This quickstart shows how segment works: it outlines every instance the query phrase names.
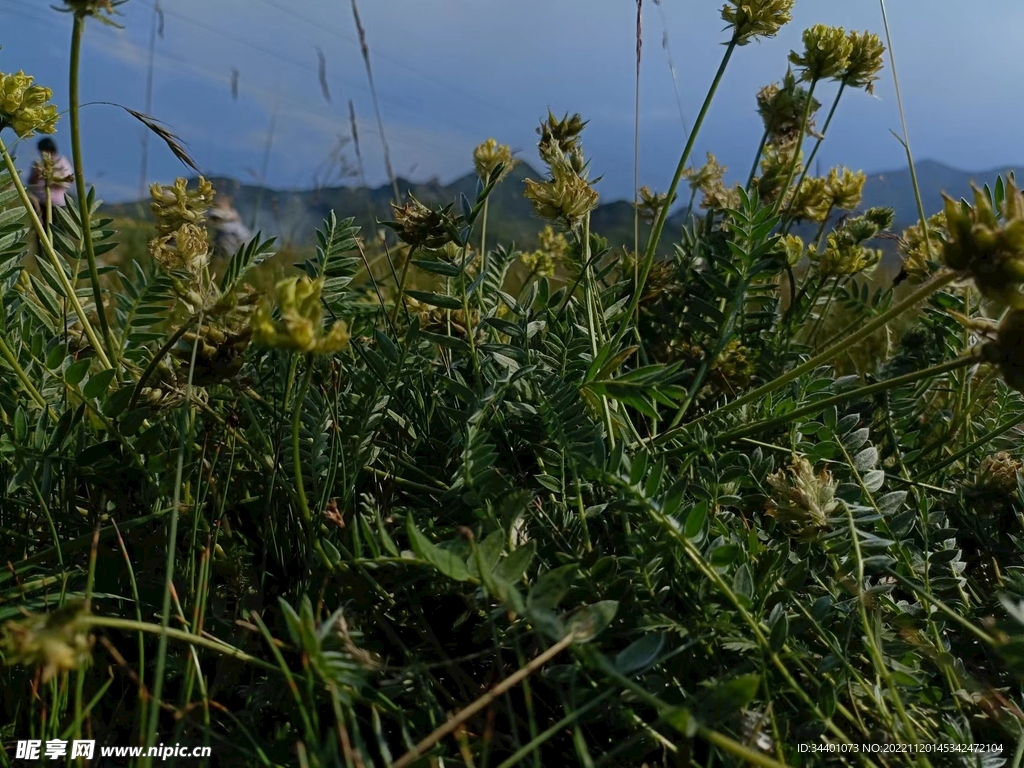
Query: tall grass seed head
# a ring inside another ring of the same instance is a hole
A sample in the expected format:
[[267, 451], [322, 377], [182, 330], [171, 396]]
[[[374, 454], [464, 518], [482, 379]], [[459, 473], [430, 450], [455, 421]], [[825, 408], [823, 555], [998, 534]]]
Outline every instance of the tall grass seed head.
[[770, 38], [776, 36], [782, 27], [792, 20], [791, 13], [796, 0], [731, 0], [722, 7], [721, 17], [732, 30], [732, 40], [739, 46], [747, 45], [756, 38]]
[[801, 540], [815, 540], [828, 527], [829, 519], [840, 505], [835, 496], [837, 485], [828, 469], [816, 474], [807, 458], [794, 456], [789, 468], [767, 476], [767, 482], [774, 492], [769, 503], [769, 514]]
[[841, 77], [849, 65], [852, 45], [843, 28], [817, 24], [803, 32], [804, 51], [799, 54], [793, 50], [789, 57], [790, 62], [801, 70], [801, 79], [810, 82], [816, 82], [824, 79]]
[[452, 229], [455, 225], [455, 221], [450, 212], [450, 205], [438, 210], [431, 209], [409, 194], [407, 202], [401, 206], [391, 203], [395, 221], [382, 223], [395, 231], [399, 239], [411, 246], [432, 249], [438, 249], [452, 241]]
[[77, 620], [86, 614], [84, 601], [75, 601], [44, 615], [31, 615], [24, 619], [8, 621], [3, 627], [0, 645], [6, 663], [42, 667], [42, 683], [47, 683], [58, 673], [78, 670], [89, 662], [93, 639]]
[[489, 138], [475, 148], [473, 155], [474, 167], [479, 178], [485, 182], [489, 180], [491, 175], [498, 166], [503, 166], [499, 181], [503, 180], [519, 162], [513, 158], [511, 148], [507, 145], [499, 145], [495, 139]]
[[[773, 83], [761, 89], [757, 95], [757, 111], [763, 122], [767, 136], [767, 143], [775, 145], [788, 145], [799, 140], [804, 115], [810, 98], [810, 114], [817, 112], [821, 105], [807, 90], [800, 85], [790, 69], [780, 85]], [[813, 116], [808, 121], [806, 130], [813, 135]]]
[[56, 124], [59, 116], [56, 107], [48, 103], [52, 97], [52, 91], [42, 86], [33, 85], [34, 78], [20, 71], [12, 74], [0, 73], [0, 130], [6, 127], [11, 127], [19, 138], [28, 138], [36, 133], [51, 134], [56, 132]]
[[273, 307], [269, 302], [262, 302], [252, 319], [252, 341], [260, 345], [306, 353], [327, 354], [342, 350], [348, 345], [349, 335], [346, 325], [342, 322], [335, 323], [329, 332], [324, 334], [322, 324], [321, 294], [323, 286], [323, 279], [313, 280], [304, 276], [280, 281], [275, 288], [276, 304], [281, 320], [274, 320]]
[[874, 94], [874, 85], [883, 67], [883, 59], [885, 48], [878, 36], [867, 31], [863, 32], [851, 31], [848, 35], [848, 40], [850, 44], [850, 53], [846, 67], [840, 78], [845, 85], [856, 88], [861, 88], [870, 94]]

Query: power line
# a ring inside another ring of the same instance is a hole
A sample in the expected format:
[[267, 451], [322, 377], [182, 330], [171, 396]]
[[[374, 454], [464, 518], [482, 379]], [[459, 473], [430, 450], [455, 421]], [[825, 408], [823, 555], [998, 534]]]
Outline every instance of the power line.
[[[204, 30], [210, 33], [270, 56], [317, 76], [318, 72], [317, 67], [298, 60], [234, 35], [229, 34], [213, 26], [204, 23], [182, 13], [169, 11], [165, 9], [165, 13]], [[381, 101], [390, 107], [417, 117], [423, 116], [418, 104], [413, 103], [406, 99], [397, 99], [393, 97], [382, 97]], [[369, 93], [365, 85], [355, 84], [344, 78], [340, 78], [346, 88], [366, 95]], [[141, 4], [152, 8], [155, 4], [150, 0], [137, 0]]]
[[[504, 115], [511, 115], [511, 112], [472, 93], [430, 76], [421, 69], [409, 65], [378, 51], [373, 51], [373, 56], [402, 69], [425, 81], [433, 84], [441, 88], [463, 96]], [[313, 27], [322, 32], [326, 32], [340, 39], [358, 46], [358, 41], [353, 37], [342, 32], [334, 27], [327, 27], [321, 22], [304, 15], [293, 9], [284, 6], [273, 0], [257, 0], [264, 4]]]

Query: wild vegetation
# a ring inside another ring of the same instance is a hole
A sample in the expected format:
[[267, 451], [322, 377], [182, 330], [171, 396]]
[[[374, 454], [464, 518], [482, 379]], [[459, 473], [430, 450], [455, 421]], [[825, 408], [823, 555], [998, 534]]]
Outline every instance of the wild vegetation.
[[[476, 149], [477, 192], [439, 208], [397, 199], [387, 225], [403, 246], [381, 250], [337, 210], [318, 229], [316, 250], [258, 291], [253, 271], [274, 256], [274, 243], [258, 238], [226, 258], [212, 261], [205, 215], [216, 193], [208, 181], [153, 186], [150, 259], [101, 264], [119, 238], [82, 177], [76, 87], [69, 110], [78, 194], [48, 228], [32, 208], [11, 156], [18, 141], [56, 129], [50, 91], [21, 73], [0, 75], [0, 521], [4, 567], [0, 572], [0, 766], [17, 765], [17, 740], [95, 739], [99, 745], [208, 744], [214, 757], [176, 762], [244, 766], [587, 766], [1019, 766], [1024, 752], [1024, 552], [1020, 428], [1024, 421], [1024, 197], [1004, 178], [898, 235], [905, 268], [896, 285], [866, 280], [893, 225], [892, 210], [860, 207], [864, 174], [837, 167], [820, 178], [807, 172], [846, 91], [873, 88], [886, 56], [878, 35], [812, 26], [779, 80], [756, 95], [765, 133], [746, 184], [728, 188], [713, 157], [696, 169], [692, 149], [728, 65], [789, 22], [793, 0], [732, 0], [724, 5], [725, 55], [666, 191], [638, 190], [635, 248], [613, 251], [590, 220], [599, 197], [589, 177], [582, 117], [547, 115], [538, 129], [538, 156], [547, 173], [520, 189], [549, 228], [529, 253], [487, 240], [488, 202], [514, 165], [509, 148], [489, 140]], [[64, 0], [74, 26], [73, 82], [81, 36], [115, 10], [111, 0]], [[689, 198], [682, 234], [665, 227], [672, 206]]]

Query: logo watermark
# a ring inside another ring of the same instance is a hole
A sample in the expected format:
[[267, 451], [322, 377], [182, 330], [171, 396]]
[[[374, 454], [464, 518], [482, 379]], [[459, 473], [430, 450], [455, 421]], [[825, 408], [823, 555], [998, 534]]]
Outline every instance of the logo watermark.
[[[32, 761], [83, 758], [89, 760], [93, 759], [96, 753], [96, 740], [18, 740], [14, 759]], [[99, 752], [102, 757], [155, 757], [165, 761], [171, 757], [194, 758], [207, 757], [211, 756], [211, 748], [207, 746], [194, 747], [163, 744], [147, 748], [139, 747], [100, 746]]]

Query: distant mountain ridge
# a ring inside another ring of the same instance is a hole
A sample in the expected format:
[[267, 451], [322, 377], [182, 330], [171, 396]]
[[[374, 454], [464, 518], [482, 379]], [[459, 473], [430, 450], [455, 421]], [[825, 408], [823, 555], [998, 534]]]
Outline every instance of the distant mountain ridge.
[[[390, 184], [368, 189], [363, 187], [330, 187], [299, 191], [276, 190], [217, 177], [210, 179], [219, 193], [229, 195], [246, 224], [257, 223], [256, 228], [298, 247], [309, 246], [315, 242], [315, 231], [332, 210], [341, 218], [353, 217], [364, 230], [378, 227], [375, 221], [391, 221], [393, 192]], [[533, 248], [543, 224], [534, 214], [530, 203], [522, 195], [524, 178], [540, 179], [544, 175], [522, 162], [494, 189], [489, 206], [488, 241], [489, 245], [514, 243], [521, 248]], [[937, 161], [925, 160], [915, 164], [925, 214], [929, 216], [941, 210], [943, 192], [957, 198], [970, 196], [971, 184], [993, 184], [997, 175], [1015, 170], [1013, 166], [982, 172], [963, 171]], [[865, 185], [862, 207], [882, 206], [894, 208], [896, 232], [917, 223], [918, 212], [909, 168], [869, 175]], [[473, 200], [478, 180], [471, 172], [448, 184], [437, 181], [415, 182], [398, 178], [397, 183], [403, 199], [410, 192], [426, 205], [456, 204], [462, 194]], [[592, 229], [607, 238], [613, 247], [632, 246], [634, 233], [632, 201], [619, 200], [603, 203], [592, 213]], [[138, 202], [105, 206], [112, 215], [137, 216]], [[684, 210], [681, 205], [669, 218], [669, 231], [682, 227]], [[645, 241], [649, 228], [643, 225], [640, 239]]]

